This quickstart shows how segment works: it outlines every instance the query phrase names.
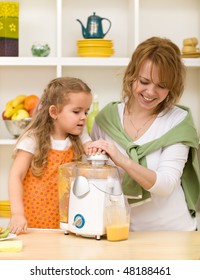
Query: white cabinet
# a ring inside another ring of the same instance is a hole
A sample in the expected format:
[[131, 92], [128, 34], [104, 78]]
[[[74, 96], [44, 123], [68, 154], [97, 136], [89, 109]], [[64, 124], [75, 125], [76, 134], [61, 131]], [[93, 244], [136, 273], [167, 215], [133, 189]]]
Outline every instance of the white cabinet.
[[[19, 24], [19, 57], [0, 57], [0, 108], [2, 112], [7, 101], [19, 94], [36, 94], [40, 96], [47, 83], [52, 79], [59, 76], [75, 76], [85, 80], [99, 98], [100, 108], [111, 101], [118, 100], [121, 94], [123, 73], [132, 52], [138, 43], [151, 36], [159, 36], [171, 38], [181, 48], [183, 39], [189, 37], [196, 37], [200, 40], [200, 0], [170, 0], [166, 1], [154, 0], [84, 0], [19, 0], [20, 5]], [[82, 38], [81, 26], [75, 19], [80, 19], [86, 26], [87, 18], [94, 13], [111, 20], [112, 26], [105, 39], [113, 40], [115, 52], [114, 57], [104, 58], [82, 58], [77, 56], [76, 41]], [[191, 107], [196, 125], [200, 132], [200, 120], [199, 116], [200, 106], [200, 58], [193, 59], [183, 59], [188, 69], [186, 89], [180, 102]], [[11, 154], [15, 140], [8, 133], [2, 120], [0, 120], [0, 200], [8, 199], [7, 182], [9, 169], [12, 161]], [[50, 56], [43, 58], [32, 57], [31, 47], [34, 42], [48, 43], [51, 49]]]

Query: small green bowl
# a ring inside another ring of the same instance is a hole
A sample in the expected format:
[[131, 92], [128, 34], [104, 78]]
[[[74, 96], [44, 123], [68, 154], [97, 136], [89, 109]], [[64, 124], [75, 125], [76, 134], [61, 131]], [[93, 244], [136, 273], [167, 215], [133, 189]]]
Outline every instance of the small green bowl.
[[48, 56], [50, 52], [50, 48], [48, 44], [43, 44], [45, 45], [39, 44], [33, 44], [31, 50], [33, 56], [40, 57], [46, 57]]

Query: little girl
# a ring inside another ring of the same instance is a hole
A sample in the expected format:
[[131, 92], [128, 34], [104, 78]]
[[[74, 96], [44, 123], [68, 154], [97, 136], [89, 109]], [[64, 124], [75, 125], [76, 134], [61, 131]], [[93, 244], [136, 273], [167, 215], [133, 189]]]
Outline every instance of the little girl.
[[83, 147], [86, 152], [87, 146], [91, 140], [85, 129], [87, 115], [91, 105], [92, 99], [91, 89], [80, 79], [67, 77], [63, 77], [52, 80], [47, 86], [43, 93], [36, 111], [30, 124], [19, 138], [14, 149], [14, 161], [11, 168], [9, 176], [9, 195], [11, 206], [11, 218], [9, 226], [11, 232], [17, 234], [27, 231], [27, 227], [34, 228], [59, 228], [59, 219], [58, 188], [57, 184], [58, 176], [58, 168], [61, 164], [75, 160], [80, 160], [83, 153]]

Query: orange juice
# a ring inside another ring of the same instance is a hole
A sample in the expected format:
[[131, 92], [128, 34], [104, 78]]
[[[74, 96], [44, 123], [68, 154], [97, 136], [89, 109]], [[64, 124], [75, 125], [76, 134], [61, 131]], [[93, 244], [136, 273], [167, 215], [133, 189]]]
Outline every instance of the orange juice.
[[117, 241], [124, 240], [128, 239], [129, 231], [129, 224], [124, 224], [120, 225], [120, 224], [118, 225], [111, 225], [106, 227], [107, 239], [107, 240], [112, 241]]

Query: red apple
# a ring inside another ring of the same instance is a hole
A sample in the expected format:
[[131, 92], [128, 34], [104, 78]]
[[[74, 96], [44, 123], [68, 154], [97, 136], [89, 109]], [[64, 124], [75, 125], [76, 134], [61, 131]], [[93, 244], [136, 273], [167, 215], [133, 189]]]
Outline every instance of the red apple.
[[9, 118], [4, 115], [5, 111], [3, 111], [2, 114], [2, 119], [5, 120], [11, 120], [11, 117], [9, 117]]
[[30, 117], [32, 117], [37, 107], [36, 105], [35, 107], [30, 110], [29, 109], [29, 113]]

